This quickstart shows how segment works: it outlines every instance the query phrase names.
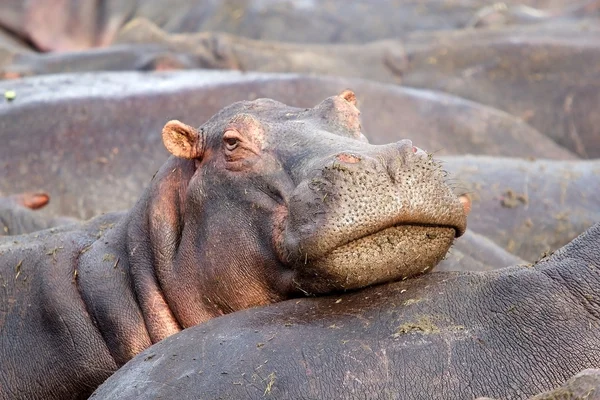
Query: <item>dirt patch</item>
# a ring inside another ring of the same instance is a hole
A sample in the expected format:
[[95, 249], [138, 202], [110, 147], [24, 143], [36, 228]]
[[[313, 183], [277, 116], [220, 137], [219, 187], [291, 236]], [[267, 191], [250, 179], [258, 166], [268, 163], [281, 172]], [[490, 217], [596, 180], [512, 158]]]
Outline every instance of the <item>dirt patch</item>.
[[524, 205], [528, 203], [528, 197], [523, 194], [518, 194], [509, 188], [504, 194], [500, 202], [503, 207], [508, 208], [515, 208], [522, 204]]

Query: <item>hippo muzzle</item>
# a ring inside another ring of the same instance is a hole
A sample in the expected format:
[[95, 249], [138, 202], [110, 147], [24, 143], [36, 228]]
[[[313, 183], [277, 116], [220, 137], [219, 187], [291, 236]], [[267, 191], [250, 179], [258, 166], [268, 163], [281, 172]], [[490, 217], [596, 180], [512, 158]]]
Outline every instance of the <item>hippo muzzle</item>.
[[280, 251], [302, 277], [300, 285], [304, 291], [315, 292], [357, 288], [382, 282], [410, 277], [428, 271], [444, 257], [455, 238], [463, 234], [466, 228], [466, 210], [463, 203], [445, 182], [445, 174], [440, 165], [422, 150], [413, 146], [411, 140], [403, 140], [396, 143], [382, 146], [364, 145], [362, 150], [344, 151], [327, 158], [319, 168], [313, 165], [311, 170], [316, 171], [301, 182], [290, 198], [287, 216], [283, 222]]

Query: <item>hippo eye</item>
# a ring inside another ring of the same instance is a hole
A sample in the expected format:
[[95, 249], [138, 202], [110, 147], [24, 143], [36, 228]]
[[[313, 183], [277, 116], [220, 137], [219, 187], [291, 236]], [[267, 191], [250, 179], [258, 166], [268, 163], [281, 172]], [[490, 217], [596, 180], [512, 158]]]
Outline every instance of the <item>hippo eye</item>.
[[226, 149], [229, 151], [235, 150], [238, 146], [240, 141], [236, 134], [233, 133], [228, 131], [229, 132], [226, 132], [223, 138], [223, 140], [225, 144]]
[[226, 146], [228, 150], [234, 150], [238, 145], [239, 141], [235, 138], [228, 138], [224, 139]]

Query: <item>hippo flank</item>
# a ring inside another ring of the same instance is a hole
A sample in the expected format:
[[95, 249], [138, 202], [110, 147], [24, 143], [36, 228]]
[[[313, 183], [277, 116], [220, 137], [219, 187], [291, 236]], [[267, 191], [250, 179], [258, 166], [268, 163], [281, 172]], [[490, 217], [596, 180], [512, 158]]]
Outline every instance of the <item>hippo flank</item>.
[[219, 112], [198, 129], [172, 120], [163, 129], [163, 142], [172, 155], [158, 172], [137, 204], [127, 213], [106, 214], [72, 229], [46, 230], [30, 236], [14, 236], [0, 240], [1, 272], [4, 289], [0, 298], [0, 357], [4, 366], [0, 378], [0, 398], [24, 397], [31, 399], [84, 398], [119, 367], [145, 348], [183, 329], [226, 313], [306, 294], [318, 294], [361, 287], [420, 274], [430, 269], [444, 256], [456, 236], [463, 234], [470, 202], [454, 195], [437, 163], [406, 139], [389, 145], [370, 145], [361, 132], [354, 93], [346, 91], [308, 109], [293, 108], [269, 99], [235, 103]]

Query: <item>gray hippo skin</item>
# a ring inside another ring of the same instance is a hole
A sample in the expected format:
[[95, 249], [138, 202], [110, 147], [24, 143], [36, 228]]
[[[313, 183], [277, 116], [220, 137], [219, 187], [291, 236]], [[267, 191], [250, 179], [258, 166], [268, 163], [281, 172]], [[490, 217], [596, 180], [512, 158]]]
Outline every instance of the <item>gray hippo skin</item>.
[[[170, 71], [172, 72], [69, 74], [34, 77], [13, 81], [0, 82], [0, 93], [14, 89], [17, 97], [11, 102], [0, 102], [0, 140], [7, 146], [0, 146], [0, 170], [4, 172], [5, 179], [0, 179], [0, 192], [17, 193], [34, 189], [47, 191], [52, 197], [52, 202], [39, 212], [49, 216], [64, 215], [87, 219], [104, 212], [128, 209], [136, 202], [152, 176], [169, 155], [161, 143], [160, 133], [165, 121], [176, 118], [197, 127], [222, 108], [236, 101], [251, 100], [261, 97], [271, 98], [296, 107], [310, 107], [331, 94], [350, 88], [357, 92], [361, 113], [361, 123], [371, 143], [384, 144], [411, 137], [415, 145], [439, 155], [475, 154], [560, 159], [575, 159], [574, 155], [526, 124], [507, 114], [485, 106], [441, 93], [406, 88], [354, 79], [277, 74], [248, 73], [242, 74], [236, 71]], [[31, 152], [31, 139], [40, 145]]]
[[507, 251], [529, 261], [534, 261], [540, 258], [543, 253], [555, 250], [563, 246], [600, 219], [600, 160], [570, 161], [548, 160], [530, 160], [499, 157], [469, 156], [455, 157], [442, 157], [443, 166], [454, 178], [454, 185], [470, 195], [472, 200], [472, 211], [469, 218], [469, 227], [476, 232], [487, 236]]
[[72, 223], [76, 223], [77, 219], [66, 217], [58, 217], [46, 216], [34, 211], [47, 205], [50, 199], [46, 193], [40, 192], [32, 192], [2, 197], [0, 195], [0, 236], [17, 235], [28, 233]]
[[379, 286], [344, 295], [294, 300], [244, 311], [215, 319], [172, 336], [141, 353], [105, 382], [91, 398], [97, 399], [156, 399], [160, 398], [245, 399], [472, 399], [482, 396], [505, 399], [523, 399], [558, 387], [579, 371], [600, 366], [600, 224], [596, 224], [569, 244], [532, 267], [511, 267], [497, 271], [474, 273], [431, 273], [406, 281]]
[[[560, 387], [531, 397], [529, 400], [600, 400], [600, 369], [587, 369], [577, 374]], [[492, 400], [494, 399], [481, 397], [475, 400]]]
[[435, 267], [435, 271], [485, 271], [498, 269], [513, 265], [526, 265], [528, 262], [505, 250], [489, 238], [477, 233], [468, 228], [464, 235], [457, 239], [452, 247], [441, 262]]
[[128, 213], [103, 215], [80, 226], [45, 230], [34, 235], [0, 238], [1, 280], [0, 313], [0, 398], [53, 399], [82, 398], [138, 352], [180, 330], [224, 314], [293, 297], [357, 288], [425, 273], [444, 256], [456, 236], [464, 233], [469, 202], [454, 196], [438, 163], [407, 140], [380, 146], [368, 144], [361, 131], [354, 93], [345, 91], [311, 108], [293, 108], [269, 99], [234, 103], [196, 129], [175, 120], [168, 122], [162, 132], [164, 144], [173, 155], [162, 167], [136, 205]]
[[595, 106], [598, 102], [598, 70], [588, 66], [600, 64], [600, 26], [597, 19], [584, 23], [567, 22], [545, 26], [515, 26], [499, 29], [432, 32], [418, 32], [399, 40], [377, 41], [362, 45], [311, 45], [253, 40], [220, 33], [204, 32], [196, 34], [169, 35], [148, 21], [135, 19], [122, 29], [113, 47], [80, 52], [45, 55], [16, 54], [2, 69], [12, 75], [46, 74], [64, 71], [84, 71], [150, 69], [194, 69], [198, 68], [235, 69], [245, 71], [308, 73], [363, 78], [414, 87], [443, 91], [503, 110], [526, 121], [539, 131], [583, 157], [592, 158], [600, 155], [598, 112]]

